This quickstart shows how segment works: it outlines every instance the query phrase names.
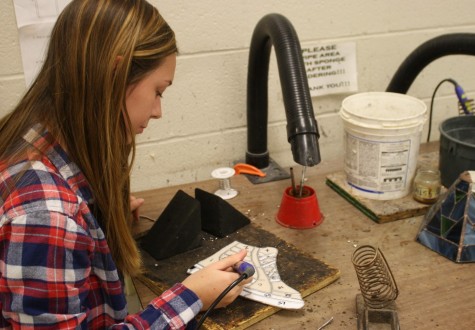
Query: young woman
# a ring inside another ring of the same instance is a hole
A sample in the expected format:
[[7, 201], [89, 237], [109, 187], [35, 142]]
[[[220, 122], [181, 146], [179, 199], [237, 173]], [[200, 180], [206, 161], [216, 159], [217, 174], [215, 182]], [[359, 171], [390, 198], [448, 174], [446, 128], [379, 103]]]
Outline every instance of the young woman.
[[[138, 275], [142, 269], [140, 254], [130, 231], [132, 213], [140, 202], [131, 198], [129, 176], [135, 152], [135, 135], [143, 132], [150, 119], [161, 118], [161, 96], [173, 82], [177, 49], [174, 34], [155, 8], [144, 0], [73, 0], [60, 15], [53, 30], [45, 62], [37, 78], [15, 109], [0, 122], [0, 328], [36, 328], [40, 329], [77, 328], [89, 329], [110, 328], [186, 328], [199, 311], [207, 309], [214, 300], [238, 275], [231, 271], [231, 266], [245, 257], [245, 250], [190, 276], [155, 299], [140, 313], [128, 316], [121, 278], [125, 275], [130, 276]], [[243, 289], [239, 285], [225, 297], [219, 306], [225, 306], [234, 300]]]

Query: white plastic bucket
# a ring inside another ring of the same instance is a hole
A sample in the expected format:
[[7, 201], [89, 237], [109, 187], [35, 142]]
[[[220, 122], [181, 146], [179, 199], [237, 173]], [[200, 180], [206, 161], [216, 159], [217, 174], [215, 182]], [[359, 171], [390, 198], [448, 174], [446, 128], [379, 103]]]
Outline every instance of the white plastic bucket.
[[426, 118], [427, 107], [424, 102], [416, 98], [403, 94], [383, 92], [369, 92], [356, 94], [345, 98], [342, 103], [340, 115], [344, 122], [345, 136], [345, 170], [348, 183], [353, 194], [371, 199], [384, 200], [396, 199], [408, 195], [411, 190], [411, 184], [416, 171], [421, 135]]

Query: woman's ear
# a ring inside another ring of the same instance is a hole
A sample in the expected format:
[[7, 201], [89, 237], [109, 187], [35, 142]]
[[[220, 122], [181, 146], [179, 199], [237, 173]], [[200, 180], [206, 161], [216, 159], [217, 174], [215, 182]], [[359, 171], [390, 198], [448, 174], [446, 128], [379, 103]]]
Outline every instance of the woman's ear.
[[114, 70], [116, 70], [118, 65], [123, 61], [124, 57], [120, 55], [118, 55], [115, 60], [114, 63]]

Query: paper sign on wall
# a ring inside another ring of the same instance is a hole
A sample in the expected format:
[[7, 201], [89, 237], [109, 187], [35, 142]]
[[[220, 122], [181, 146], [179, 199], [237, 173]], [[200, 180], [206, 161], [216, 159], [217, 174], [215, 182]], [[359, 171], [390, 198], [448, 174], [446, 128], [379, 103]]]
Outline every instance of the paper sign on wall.
[[318, 45], [302, 47], [302, 54], [305, 64], [310, 91], [311, 96], [318, 96], [330, 94], [350, 92], [357, 91], [356, 48], [354, 41], [353, 42], [338, 43]]
[[13, 0], [19, 34], [19, 39], [26, 85], [31, 85], [44, 61], [44, 57], [51, 32], [57, 17], [64, 8], [71, 0]]

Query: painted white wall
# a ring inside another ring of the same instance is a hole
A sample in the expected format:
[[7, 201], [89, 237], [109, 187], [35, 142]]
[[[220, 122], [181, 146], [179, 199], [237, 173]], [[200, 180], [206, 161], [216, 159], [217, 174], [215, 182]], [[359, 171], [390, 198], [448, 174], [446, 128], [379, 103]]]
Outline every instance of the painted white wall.
[[[249, 45], [253, 30], [260, 18], [269, 13], [280, 13], [291, 21], [303, 46], [351, 41], [356, 43], [359, 92], [385, 90], [396, 69], [411, 51], [426, 40], [445, 33], [462, 32], [475, 32], [475, 21], [473, 17], [473, 1], [417, 0], [386, 1], [382, 0], [338, 1], [293, 0], [231, 1], [206, 0], [196, 1], [174, 0], [150, 0], [161, 12], [176, 33], [180, 51], [174, 84], [165, 94], [163, 101], [163, 119], [149, 123], [149, 128], [138, 140], [137, 158], [132, 180], [133, 190], [138, 191], [208, 179], [213, 168], [232, 165], [235, 161], [244, 159], [246, 147], [246, 86]], [[25, 91], [25, 86], [14, 11], [12, 0], [1, 0], [0, 5], [0, 17], [2, 24], [0, 42], [0, 115], [7, 114]], [[435, 86], [444, 78], [452, 78], [458, 81], [472, 98], [475, 91], [475, 56], [449, 56], [435, 61], [422, 71], [407, 93], [424, 100], [428, 105]], [[272, 53], [269, 78], [269, 124], [268, 137], [270, 154], [282, 167], [295, 166], [286, 137], [284, 109], [274, 54]], [[343, 124], [338, 115], [341, 102], [347, 93], [312, 98], [321, 137], [319, 141], [322, 159], [331, 160], [343, 154]], [[457, 115], [456, 99], [451, 86], [447, 84], [440, 89], [435, 103], [432, 140], [439, 140], [438, 125], [443, 119]], [[422, 137], [426, 139], [427, 123]]]

